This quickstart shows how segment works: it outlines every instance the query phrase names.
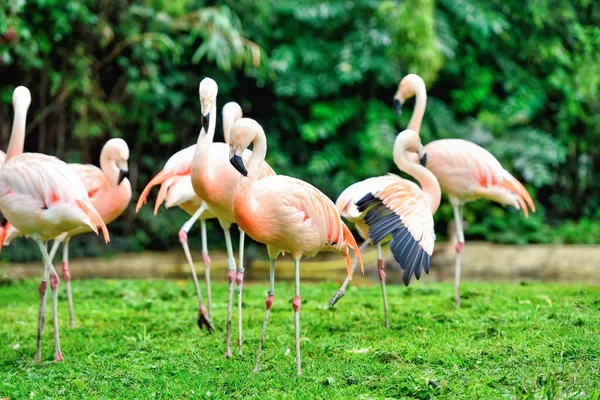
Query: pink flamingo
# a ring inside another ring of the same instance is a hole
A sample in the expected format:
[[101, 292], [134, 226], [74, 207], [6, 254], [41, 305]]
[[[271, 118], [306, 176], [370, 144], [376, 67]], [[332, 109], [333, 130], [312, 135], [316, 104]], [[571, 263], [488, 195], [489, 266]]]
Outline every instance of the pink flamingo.
[[[471, 142], [460, 139], [442, 139], [430, 142], [424, 147], [427, 154], [426, 166], [437, 178], [442, 189], [448, 196], [453, 208], [458, 241], [456, 248], [455, 273], [455, 305], [458, 309], [460, 302], [460, 271], [462, 252], [464, 245], [464, 241], [462, 209], [464, 204], [482, 198], [521, 209], [527, 218], [528, 208], [535, 213], [535, 207], [532, 199], [523, 185], [507, 171], [502, 166], [494, 156], [483, 148]], [[408, 128], [419, 133], [426, 105], [426, 89], [424, 81], [417, 74], [408, 74], [400, 83], [394, 98], [394, 105], [399, 115], [405, 101], [415, 95], [416, 103]]]
[[[394, 160], [398, 168], [418, 180], [421, 188], [412, 182], [392, 174], [368, 179], [352, 185], [339, 196], [336, 205], [344, 217], [354, 223], [360, 235], [366, 240], [361, 247], [362, 251], [372, 241], [378, 247], [378, 270], [381, 284], [386, 328], [389, 328], [388, 309], [385, 281], [385, 274], [381, 248], [382, 243], [391, 240], [390, 247], [395, 258], [403, 269], [403, 282], [408, 286], [413, 272], [419, 280], [422, 266], [428, 272], [435, 239], [433, 227], [433, 215], [439, 207], [441, 196], [440, 186], [432, 173], [410, 158], [406, 158], [407, 154], [418, 154], [417, 160], [425, 160], [426, 156], [418, 136], [413, 130], [406, 130], [397, 135], [393, 150]], [[331, 307], [343, 296], [349, 281], [347, 278], [341, 288], [335, 293], [330, 302]], [[373, 210], [365, 212], [367, 207]], [[377, 206], [370, 207], [371, 203]]]
[[[217, 218], [224, 232], [225, 236], [228, 258], [228, 271], [229, 288], [227, 322], [226, 357], [231, 356], [231, 321], [234, 281], [238, 285], [238, 339], [239, 353], [242, 354], [242, 290], [244, 269], [243, 263], [244, 232], [241, 228], [240, 237], [240, 263], [236, 272], [236, 267], [229, 230], [232, 223], [236, 223], [233, 215], [232, 204], [234, 190], [240, 178], [238, 173], [228, 162], [229, 146], [224, 143], [213, 143], [216, 120], [216, 100], [218, 89], [216, 82], [210, 78], [204, 78], [199, 85], [199, 92], [202, 114], [202, 122], [203, 128], [199, 135], [195, 152], [192, 163], [191, 175], [193, 188], [197, 195], [204, 200], [208, 207]], [[271, 167], [265, 162], [259, 165], [260, 177], [275, 175]], [[252, 152], [248, 150], [243, 155], [248, 160]]]
[[[148, 195], [154, 186], [161, 185], [154, 209], [155, 216], [160, 206], [164, 202], [166, 208], [178, 206], [192, 217], [185, 222], [179, 233], [179, 237], [190, 268], [196, 289], [199, 303], [199, 309], [198, 324], [201, 329], [205, 324], [210, 332], [214, 330], [211, 320], [212, 302], [210, 278], [210, 269], [211, 261], [208, 253], [206, 227], [206, 220], [216, 218], [203, 201], [195, 194], [191, 180], [191, 165], [196, 149], [196, 145], [192, 145], [176, 153], [170, 157], [163, 168], [147, 185], [140, 196], [136, 208], [136, 213], [146, 203]], [[187, 235], [197, 219], [200, 219], [201, 227], [202, 251], [207, 291], [207, 308], [205, 308], [195, 268], [188, 245]], [[242, 117], [242, 109], [236, 102], [229, 102], [222, 108], [223, 122], [223, 133], [226, 144], [228, 143], [230, 130], [234, 121]]]
[[[129, 149], [125, 141], [119, 138], [115, 138], [107, 141], [100, 154], [100, 168], [93, 165], [67, 164], [77, 175], [84, 185], [93, 206], [98, 212], [105, 224], [109, 224], [122, 214], [127, 207], [131, 199], [131, 186], [128, 178], [128, 167]], [[68, 266], [68, 253], [70, 237], [91, 231], [88, 226], [82, 226], [77, 229], [73, 230], [58, 237], [54, 242], [49, 255], [52, 262], [60, 244], [63, 243], [63, 254], [62, 271], [67, 293], [70, 327], [74, 328], [74, 316], [71, 286], [71, 276]], [[9, 245], [14, 238], [24, 235], [8, 222], [4, 227], [0, 237], [4, 237], [3, 245]]]
[[37, 153], [22, 153], [24, 144], [26, 115], [31, 99], [29, 91], [26, 87], [18, 87], [13, 94], [13, 104], [15, 111], [13, 126], [5, 163], [0, 170], [0, 210], [10, 223], [25, 235], [32, 238], [38, 245], [44, 261], [44, 274], [39, 288], [40, 304], [38, 319], [37, 344], [35, 360], [41, 361], [41, 336], [44, 322], [47, 294], [46, 287], [49, 278], [52, 291], [55, 361], [61, 361], [63, 357], [60, 347], [58, 327], [57, 298], [59, 279], [50, 259], [45, 243], [67, 232], [87, 226], [97, 233], [100, 226], [107, 243], [109, 238], [106, 226], [90, 201], [86, 189], [71, 168], [57, 158]]
[[[317, 189], [304, 181], [281, 175], [265, 177], [259, 180], [266, 153], [266, 138], [262, 128], [254, 119], [242, 118], [235, 123], [232, 129], [230, 141], [230, 163], [246, 178], [238, 179], [233, 200], [233, 213], [238, 226], [256, 241], [266, 244], [270, 260], [270, 283], [266, 306], [266, 312], [261, 333], [254, 372], [257, 372], [269, 314], [274, 296], [274, 272], [275, 260], [281, 252], [289, 252], [295, 260], [296, 295], [293, 301], [295, 316], [295, 338], [297, 373], [301, 376], [299, 315], [301, 302], [300, 293], [300, 260], [303, 255], [310, 257], [322, 251], [331, 251], [344, 255], [349, 275], [352, 275], [348, 246], [355, 250], [362, 269], [362, 262], [358, 246], [350, 231], [343, 222], [333, 202]], [[241, 154], [246, 150], [250, 143], [254, 144], [252, 156], [246, 162], [248, 166], [247, 171]]]

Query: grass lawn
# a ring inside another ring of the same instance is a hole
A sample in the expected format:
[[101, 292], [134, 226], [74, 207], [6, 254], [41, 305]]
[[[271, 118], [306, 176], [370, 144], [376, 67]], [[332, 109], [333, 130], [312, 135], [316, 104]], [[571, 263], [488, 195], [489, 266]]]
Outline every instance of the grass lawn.
[[452, 285], [415, 283], [410, 287], [388, 286], [391, 330], [384, 329], [379, 286], [351, 287], [334, 311], [325, 308], [338, 283], [304, 284], [302, 288], [301, 337], [304, 375], [298, 379], [295, 372], [292, 299], [294, 284], [278, 282], [263, 354], [261, 371], [257, 375], [251, 374], [263, 316], [267, 283], [250, 284], [245, 287], [244, 316], [244, 355], [224, 359], [226, 300], [226, 284], [213, 285], [213, 319], [218, 331], [210, 336], [196, 327], [195, 293], [191, 282], [161, 281], [116, 281], [95, 280], [73, 282], [77, 328], [69, 330], [66, 298], [62, 282], [59, 312], [64, 363], [54, 364], [50, 298], [43, 345], [43, 363], [33, 363], [38, 303], [37, 282], [29, 281], [0, 287], [0, 396], [13, 399], [62, 397], [79, 398], [356, 398], [600, 398], [600, 287], [570, 284], [464, 283], [463, 307], [457, 311], [453, 308]]

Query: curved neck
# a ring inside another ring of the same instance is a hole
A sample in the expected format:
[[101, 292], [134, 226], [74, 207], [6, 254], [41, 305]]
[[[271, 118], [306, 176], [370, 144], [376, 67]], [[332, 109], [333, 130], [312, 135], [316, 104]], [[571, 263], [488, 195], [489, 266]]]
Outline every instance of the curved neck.
[[253, 150], [248, 162], [248, 176], [255, 180], [258, 178], [260, 168], [265, 160], [267, 145], [266, 136], [262, 130], [258, 131], [253, 141]]
[[112, 161], [110, 157], [106, 148], [101, 151], [100, 160], [100, 168], [104, 174], [108, 181], [110, 186], [117, 186], [119, 177], [119, 169], [115, 162]]
[[415, 105], [412, 116], [410, 120], [407, 128], [416, 132], [420, 135], [420, 130], [426, 106], [427, 99], [427, 95], [425, 87], [418, 84], [415, 90], [415, 96], [416, 100]]
[[232, 126], [235, 121], [235, 117], [230, 113], [223, 113], [223, 132], [224, 140], [226, 144], [229, 144], [230, 133]]
[[214, 138], [215, 130], [216, 126], [217, 110], [216, 99], [209, 113], [209, 123], [208, 132], [205, 132], [202, 127], [197, 142], [198, 146], [201, 142], [208, 142], [212, 143]]
[[406, 158], [406, 151], [401, 151], [395, 154], [394, 160], [398, 168], [402, 171], [415, 178], [419, 183], [423, 192], [429, 203], [432, 216], [436, 212], [439, 207], [441, 200], [441, 189], [438, 181], [431, 171], [419, 164], [411, 161]]
[[15, 108], [14, 113], [14, 117], [10, 140], [7, 150], [7, 154], [6, 161], [22, 153], [23, 153], [25, 134], [25, 127], [26, 121], [27, 109]]

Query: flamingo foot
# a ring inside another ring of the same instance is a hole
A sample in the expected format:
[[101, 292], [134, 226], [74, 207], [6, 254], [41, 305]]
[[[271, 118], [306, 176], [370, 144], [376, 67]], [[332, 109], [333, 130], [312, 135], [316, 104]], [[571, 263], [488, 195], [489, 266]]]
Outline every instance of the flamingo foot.
[[181, 243], [187, 243], [188, 239], [187, 233], [184, 229], [180, 229], [178, 236]]
[[199, 309], [197, 323], [199, 328], [202, 330], [204, 326], [206, 326], [209, 333], [211, 333], [215, 330], [213, 325], [208, 316], [206, 308], [202, 305]]
[[63, 357], [62, 352], [61, 353], [60, 351], [55, 354], [54, 362], [61, 362], [63, 361]]
[[455, 247], [457, 253], [461, 253], [464, 247], [464, 242], [458, 242]]
[[330, 300], [329, 304], [329, 308], [333, 308], [333, 307], [338, 301], [340, 299], [344, 296], [345, 292], [345, 291], [340, 289], [336, 291]]

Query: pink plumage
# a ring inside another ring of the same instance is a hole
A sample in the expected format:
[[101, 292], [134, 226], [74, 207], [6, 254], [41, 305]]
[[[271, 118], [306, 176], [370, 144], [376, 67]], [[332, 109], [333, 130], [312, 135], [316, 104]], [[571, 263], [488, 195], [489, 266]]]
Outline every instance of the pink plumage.
[[[455, 306], [460, 307], [460, 271], [462, 250], [464, 246], [464, 241], [462, 208], [464, 204], [477, 199], [484, 198], [521, 209], [527, 218], [530, 210], [535, 212], [535, 206], [531, 197], [523, 185], [507, 171], [502, 166], [494, 156], [482, 147], [468, 141], [460, 139], [442, 139], [431, 142], [425, 146], [427, 157], [426, 165], [434, 174], [438, 180], [442, 189], [448, 196], [453, 208], [458, 242], [456, 246], [455, 281]], [[407, 127], [419, 133], [425, 110], [427, 94], [424, 81], [417, 74], [410, 74], [403, 78], [394, 97], [394, 105], [400, 114], [404, 102], [409, 98], [416, 96], [416, 105]]]
[[[243, 118], [235, 123], [232, 129], [230, 141], [230, 162], [245, 178], [238, 179], [233, 198], [233, 215], [240, 228], [256, 241], [266, 244], [271, 263], [269, 295], [266, 302], [266, 312], [254, 371], [257, 371], [270, 309], [273, 303], [274, 289], [274, 270], [275, 260], [280, 253], [290, 253], [295, 260], [296, 294], [293, 303], [295, 318], [297, 373], [301, 375], [299, 325], [300, 300], [299, 275], [300, 258], [304, 255], [311, 257], [322, 251], [331, 251], [345, 256], [349, 276], [351, 273], [349, 248], [354, 248], [362, 269], [362, 262], [358, 246], [350, 231], [342, 221], [338, 211], [333, 202], [315, 187], [301, 180], [281, 175], [261, 177], [266, 153], [266, 138], [262, 127], [253, 119]], [[242, 154], [253, 141], [253, 153], [247, 161], [243, 159]]]

